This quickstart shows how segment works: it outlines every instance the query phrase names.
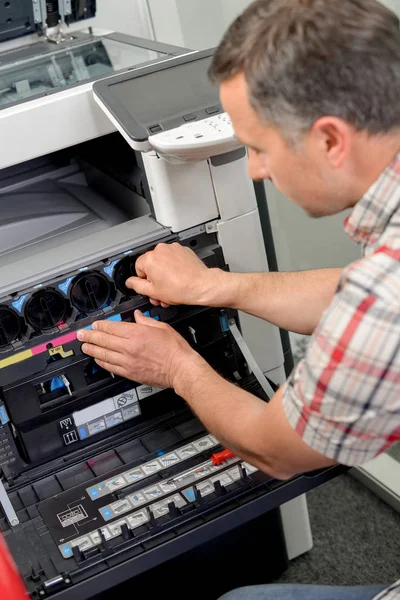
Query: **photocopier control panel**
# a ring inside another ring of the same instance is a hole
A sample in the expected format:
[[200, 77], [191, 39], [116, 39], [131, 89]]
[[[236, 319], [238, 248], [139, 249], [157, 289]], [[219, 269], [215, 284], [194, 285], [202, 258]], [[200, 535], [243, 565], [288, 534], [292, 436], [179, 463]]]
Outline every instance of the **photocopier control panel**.
[[185, 124], [176, 129], [156, 134], [149, 137], [149, 141], [152, 147], [162, 155], [172, 156], [171, 157], [196, 160], [201, 160], [209, 157], [211, 152], [214, 155], [228, 152], [240, 148], [242, 145], [234, 134], [231, 121], [227, 113], [222, 113], [215, 116], [196, 122]]

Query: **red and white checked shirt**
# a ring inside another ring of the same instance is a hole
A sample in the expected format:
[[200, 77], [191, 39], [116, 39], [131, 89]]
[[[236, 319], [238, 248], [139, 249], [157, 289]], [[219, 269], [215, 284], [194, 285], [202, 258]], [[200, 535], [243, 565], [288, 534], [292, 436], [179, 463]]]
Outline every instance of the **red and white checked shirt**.
[[[343, 464], [352, 466], [364, 463], [387, 449], [396, 441], [400, 440], [400, 152], [355, 207], [344, 225], [350, 237], [364, 248], [364, 256], [344, 270], [335, 296], [310, 340], [306, 356], [294, 371], [284, 387], [283, 402], [288, 420], [308, 445], [318, 452]], [[400, 581], [378, 596], [376, 600], [400, 600]]]

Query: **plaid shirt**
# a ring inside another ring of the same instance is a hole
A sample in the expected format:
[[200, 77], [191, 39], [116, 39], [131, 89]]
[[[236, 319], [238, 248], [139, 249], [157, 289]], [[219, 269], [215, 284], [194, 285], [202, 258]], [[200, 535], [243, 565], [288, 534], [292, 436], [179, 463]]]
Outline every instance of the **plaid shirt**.
[[[362, 245], [364, 252], [363, 258], [345, 269], [334, 298], [310, 340], [306, 357], [294, 371], [284, 387], [283, 402], [288, 420], [308, 445], [321, 454], [350, 466], [362, 464], [384, 451], [400, 438], [400, 193], [400, 152], [355, 207], [345, 223], [345, 229], [353, 240]], [[375, 599], [400, 600], [400, 581]]]

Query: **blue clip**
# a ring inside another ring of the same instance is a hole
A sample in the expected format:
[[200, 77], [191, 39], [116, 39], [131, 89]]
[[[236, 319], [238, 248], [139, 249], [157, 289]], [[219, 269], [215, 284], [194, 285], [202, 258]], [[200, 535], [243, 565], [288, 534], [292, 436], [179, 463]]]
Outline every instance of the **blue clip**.
[[62, 547], [62, 551], [65, 557], [67, 558], [71, 557], [73, 553], [71, 548], [67, 545], [66, 545]]
[[9, 418], [5, 408], [4, 406], [0, 406], [0, 421], [3, 426], [9, 422]]
[[61, 377], [56, 377], [51, 380], [50, 390], [51, 392], [62, 389], [66, 387]]
[[221, 328], [224, 333], [229, 332], [229, 326], [228, 319], [226, 315], [222, 315], [220, 318]]
[[190, 490], [186, 490], [185, 494], [188, 500], [190, 501], [194, 501], [195, 499], [195, 494], [193, 490], [189, 489]]
[[29, 294], [22, 295], [19, 299], [14, 302], [12, 302], [12, 306], [19, 312], [21, 313], [22, 312], [22, 308], [25, 301], [28, 298]]

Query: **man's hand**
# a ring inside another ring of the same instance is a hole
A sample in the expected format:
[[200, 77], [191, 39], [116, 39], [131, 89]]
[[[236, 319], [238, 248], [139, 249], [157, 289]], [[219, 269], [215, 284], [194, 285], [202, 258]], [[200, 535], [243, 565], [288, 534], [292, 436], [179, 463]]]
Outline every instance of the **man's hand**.
[[218, 269], [208, 269], [192, 250], [177, 243], [171, 244], [159, 244], [154, 250], [143, 255], [136, 261], [136, 270], [138, 277], [133, 277], [127, 280], [126, 285], [141, 295], [148, 296], [153, 304], [163, 306], [184, 304], [189, 305], [206, 305], [213, 289], [217, 286], [223, 272]]
[[139, 311], [135, 311], [136, 324], [130, 323], [119, 323], [108, 321], [100, 321], [93, 323], [93, 331], [85, 330], [79, 331], [77, 336], [80, 341], [84, 342], [82, 349], [84, 353], [94, 358], [99, 366], [109, 372], [142, 384], [165, 388], [174, 388], [176, 382], [186, 370], [191, 368], [191, 363], [203, 360], [177, 332], [168, 325], [146, 317]]

